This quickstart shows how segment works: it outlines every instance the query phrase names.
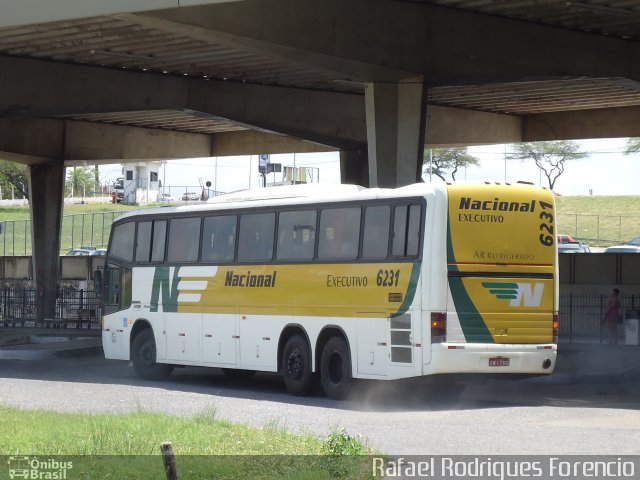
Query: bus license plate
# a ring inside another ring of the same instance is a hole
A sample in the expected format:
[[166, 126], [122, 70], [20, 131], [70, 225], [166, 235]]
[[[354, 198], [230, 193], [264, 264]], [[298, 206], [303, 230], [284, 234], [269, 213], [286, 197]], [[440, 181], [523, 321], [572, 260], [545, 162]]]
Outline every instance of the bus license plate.
[[508, 358], [503, 358], [500, 357], [496, 358], [490, 358], [489, 361], [489, 366], [492, 367], [506, 367], [510, 366], [510, 359]]

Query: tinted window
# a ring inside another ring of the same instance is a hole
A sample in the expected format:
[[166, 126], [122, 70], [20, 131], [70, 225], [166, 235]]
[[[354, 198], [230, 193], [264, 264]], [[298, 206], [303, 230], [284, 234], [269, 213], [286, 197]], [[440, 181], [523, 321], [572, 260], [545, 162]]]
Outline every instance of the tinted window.
[[236, 231], [236, 216], [219, 216], [215, 217], [208, 217], [204, 219], [202, 254], [202, 261], [207, 262], [228, 262], [234, 259]]
[[135, 223], [133, 222], [128, 222], [116, 226], [113, 232], [113, 236], [111, 246], [111, 250], [110, 254], [115, 257], [125, 261], [131, 262], [133, 258]]
[[192, 262], [197, 261], [200, 235], [200, 218], [179, 218], [177, 219], [172, 219], [170, 223], [167, 262]]
[[363, 241], [363, 259], [381, 259], [386, 258], [388, 251], [390, 219], [390, 206], [376, 206], [366, 208], [365, 213], [365, 217]]
[[321, 211], [320, 224], [320, 233], [318, 249], [318, 259], [356, 259], [358, 251], [360, 224], [360, 207], [349, 207], [345, 208], [324, 209]]
[[394, 220], [392, 254], [394, 256], [414, 257], [418, 255], [419, 249], [420, 215], [420, 206], [416, 204], [410, 205], [397, 206], [395, 209]]
[[243, 214], [240, 219], [240, 227], [238, 249], [238, 261], [271, 261], [273, 254], [273, 246], [275, 223], [275, 213]]
[[284, 212], [279, 215], [278, 228], [278, 237], [277, 260], [309, 260], [313, 258], [315, 241], [316, 217], [317, 215], [315, 210], [308, 211]]
[[138, 228], [136, 244], [136, 251], [135, 258], [137, 262], [149, 262], [149, 257], [151, 244], [152, 222], [139, 222], [137, 228]]
[[153, 242], [151, 256], [151, 262], [159, 262], [163, 261], [164, 257], [165, 244], [166, 240], [166, 227], [167, 223], [164, 219], [160, 221], [153, 221]]

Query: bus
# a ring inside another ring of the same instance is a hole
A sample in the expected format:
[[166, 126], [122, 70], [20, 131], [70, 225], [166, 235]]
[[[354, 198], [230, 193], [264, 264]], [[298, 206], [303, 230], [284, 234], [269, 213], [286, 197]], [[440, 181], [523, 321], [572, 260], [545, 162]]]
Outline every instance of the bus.
[[102, 342], [107, 359], [130, 360], [138, 375], [152, 380], [167, 376], [175, 366], [220, 367], [226, 374], [248, 376], [257, 371], [280, 373], [290, 393], [305, 396], [320, 382], [328, 398], [344, 398], [355, 379], [394, 379], [446, 373], [484, 373], [551, 374], [556, 364], [558, 325], [558, 279], [554, 195], [549, 190], [529, 184], [421, 183], [394, 189], [366, 188], [350, 185], [298, 185], [267, 188], [219, 196], [203, 204], [145, 209], [125, 213], [113, 223], [104, 269], [94, 273], [102, 301]]

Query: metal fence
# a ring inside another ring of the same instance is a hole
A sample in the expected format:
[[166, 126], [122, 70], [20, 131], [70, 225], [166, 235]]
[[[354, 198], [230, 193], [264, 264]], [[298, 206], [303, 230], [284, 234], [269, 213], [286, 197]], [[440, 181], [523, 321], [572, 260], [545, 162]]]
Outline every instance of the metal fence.
[[38, 327], [69, 328], [100, 329], [101, 314], [99, 299], [92, 290], [62, 289], [57, 294], [55, 316], [52, 323], [45, 323], [37, 319], [35, 289], [13, 288], [6, 288], [0, 289], [0, 327]]
[[[109, 239], [111, 225], [115, 217], [123, 212], [112, 211], [103, 213], [74, 214], [63, 216], [61, 232], [61, 253], [74, 248], [79, 248], [86, 245], [91, 245], [95, 247], [106, 247]], [[0, 256], [28, 255], [32, 253], [31, 234], [31, 220], [9, 220], [0, 222]]]
[[[607, 341], [607, 332], [604, 317], [605, 310], [610, 295], [598, 294], [566, 293], [560, 295], [560, 328], [559, 335], [562, 342], [569, 343], [603, 343]], [[620, 296], [623, 319], [638, 318], [638, 309], [640, 309], [640, 298], [634, 295]], [[619, 337], [624, 335], [623, 328], [618, 328]]]
[[604, 245], [616, 243], [622, 243], [640, 234], [640, 216], [623, 216], [603, 214], [604, 215], [574, 214], [565, 214], [559, 213], [557, 216], [559, 233], [572, 236], [584, 242], [596, 245]]

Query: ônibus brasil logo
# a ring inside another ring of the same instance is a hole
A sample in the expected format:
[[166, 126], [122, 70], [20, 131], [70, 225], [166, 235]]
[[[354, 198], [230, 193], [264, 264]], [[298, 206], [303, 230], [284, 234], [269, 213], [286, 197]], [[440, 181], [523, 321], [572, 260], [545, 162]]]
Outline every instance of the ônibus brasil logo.
[[540, 306], [541, 301], [544, 288], [544, 284], [540, 283], [490, 282], [483, 282], [482, 286], [490, 291], [488, 292], [493, 295], [498, 299], [503, 299], [510, 300], [509, 307], [518, 307], [523, 305], [527, 307], [536, 307]]
[[7, 461], [9, 468], [9, 479], [42, 479], [63, 480], [68, 478], [67, 471], [73, 468], [73, 461], [63, 461], [56, 459], [50, 458], [43, 460], [36, 457], [20, 456], [10, 456]]

